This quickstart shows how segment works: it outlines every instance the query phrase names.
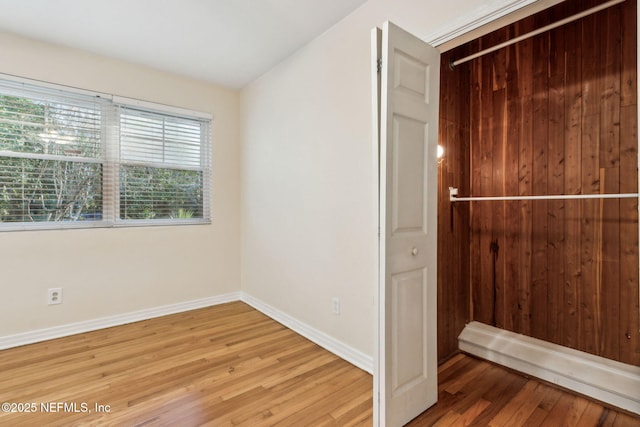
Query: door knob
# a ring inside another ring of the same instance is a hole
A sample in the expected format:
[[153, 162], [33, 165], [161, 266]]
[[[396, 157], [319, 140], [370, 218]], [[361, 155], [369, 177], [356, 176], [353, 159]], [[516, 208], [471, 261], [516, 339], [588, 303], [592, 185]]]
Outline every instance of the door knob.
[[413, 247], [411, 251], [411, 253], [414, 257], [415, 256], [417, 255], [419, 251], [417, 247]]

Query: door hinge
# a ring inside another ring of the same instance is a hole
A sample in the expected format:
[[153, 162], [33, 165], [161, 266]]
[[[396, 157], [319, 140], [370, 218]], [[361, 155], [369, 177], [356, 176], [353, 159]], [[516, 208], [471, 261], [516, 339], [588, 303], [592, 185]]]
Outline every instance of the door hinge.
[[377, 72], [380, 73], [382, 69], [382, 58], [378, 58], [376, 62], [377, 68]]

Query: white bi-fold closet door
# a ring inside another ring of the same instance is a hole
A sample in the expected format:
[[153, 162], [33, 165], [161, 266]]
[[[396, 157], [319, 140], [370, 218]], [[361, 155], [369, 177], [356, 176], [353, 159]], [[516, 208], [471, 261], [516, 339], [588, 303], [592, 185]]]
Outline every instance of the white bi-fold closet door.
[[377, 60], [377, 73], [374, 79], [376, 134], [379, 146], [379, 189], [380, 211], [378, 319], [378, 346], [375, 375], [376, 401], [376, 420], [379, 425], [393, 427], [403, 425], [435, 403], [437, 399], [437, 303], [436, 299], [437, 279], [437, 156], [440, 55], [436, 49], [387, 21], [381, 29], [373, 29], [373, 47]]

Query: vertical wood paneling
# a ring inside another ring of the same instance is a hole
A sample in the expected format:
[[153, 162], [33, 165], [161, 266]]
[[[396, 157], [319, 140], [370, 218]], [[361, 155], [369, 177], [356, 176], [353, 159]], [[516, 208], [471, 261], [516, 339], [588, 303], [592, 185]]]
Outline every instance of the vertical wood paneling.
[[[520, 133], [518, 159], [519, 168], [518, 181], [519, 195], [528, 195], [533, 194], [533, 65], [533, 42], [530, 38], [517, 45], [517, 70], [521, 96], [519, 100], [521, 129]], [[514, 316], [515, 320], [513, 330], [528, 331], [531, 317], [531, 309], [529, 284], [532, 278], [532, 232], [533, 228], [532, 207], [532, 201], [524, 201], [519, 203], [519, 229], [518, 280], [509, 287], [517, 289], [517, 304], [511, 306], [518, 309]], [[527, 20], [521, 23], [516, 24], [520, 35], [534, 30], [533, 20]]]
[[[583, 194], [600, 193], [600, 179], [599, 166], [600, 144], [599, 138], [600, 132], [600, 80], [599, 65], [593, 58], [601, 58], [599, 40], [602, 36], [600, 29], [601, 16], [605, 14], [593, 15], [581, 19], [582, 27], [581, 45], [584, 52], [589, 52], [589, 55], [582, 55], [582, 111], [581, 188]], [[596, 325], [599, 314], [596, 309], [598, 296], [597, 283], [599, 276], [597, 268], [596, 253], [599, 248], [599, 231], [602, 219], [598, 217], [599, 200], [583, 200], [582, 204], [581, 231], [580, 237], [581, 243], [581, 270], [582, 286], [579, 293], [578, 347], [591, 353], [596, 353], [595, 340], [599, 340], [599, 334]]]
[[[492, 259], [492, 267], [491, 276], [494, 295], [494, 323], [499, 327], [504, 327], [505, 308], [505, 283], [504, 279], [505, 265], [505, 223], [505, 202], [496, 202], [491, 205], [492, 223], [491, 242], [489, 246]], [[491, 194], [504, 193], [505, 173], [505, 162], [507, 142], [506, 137], [506, 97], [507, 93], [504, 80], [502, 78], [499, 86], [494, 86], [492, 99], [493, 103], [493, 109], [492, 120], [494, 124], [493, 129], [493, 152], [492, 185]], [[504, 55], [496, 55], [494, 63], [500, 63], [503, 69]]]
[[[620, 334], [620, 360], [640, 366], [640, 320], [638, 270], [638, 201], [629, 199], [620, 201], [620, 287], [619, 326], [616, 333]], [[638, 139], [637, 80], [637, 37], [637, 2], [627, 0], [622, 5], [623, 24], [622, 29], [622, 68], [621, 91], [620, 154], [620, 192], [638, 192], [637, 168], [638, 164]], [[629, 172], [636, 169], [636, 174]]]
[[[619, 316], [619, 327], [613, 332], [620, 335], [620, 355], [618, 360], [640, 366], [640, 316], [638, 288], [638, 201], [632, 199], [620, 200], [620, 279], [619, 296], [620, 304], [618, 308]], [[631, 105], [621, 108], [621, 169], [626, 170], [637, 167], [637, 122], [638, 114], [637, 105]], [[638, 187], [637, 175], [621, 173], [620, 190], [624, 192], [638, 192]]]
[[[470, 189], [470, 193], [481, 193], [481, 180], [482, 148], [479, 142], [481, 138], [481, 105], [482, 69], [475, 61], [470, 63], [471, 71], [470, 130]], [[476, 258], [481, 252], [481, 220], [482, 206], [470, 205], [471, 228], [470, 239], [470, 256], [471, 267], [470, 288], [471, 295], [470, 318], [475, 319], [485, 318], [490, 321], [488, 316], [476, 309], [477, 301], [480, 301], [482, 276], [480, 268], [482, 264]], [[470, 43], [470, 51], [476, 51], [482, 49], [480, 41]], [[464, 103], [464, 95], [462, 94], [462, 103]]]
[[[620, 347], [619, 318], [615, 313], [619, 312], [620, 302], [620, 235], [621, 229], [620, 222], [620, 201], [614, 200], [604, 200], [599, 203], [602, 214], [602, 236], [601, 257], [602, 267], [600, 272], [599, 289], [599, 304], [598, 311], [600, 315], [599, 332], [600, 340], [595, 343], [599, 346], [596, 353], [611, 359], [618, 360], [620, 356]], [[616, 193], [620, 191], [619, 172], [612, 168], [605, 168], [602, 179], [603, 183], [603, 189], [605, 193]]]
[[[602, 104], [600, 145], [601, 191], [608, 193], [620, 193], [620, 132], [621, 72], [622, 62], [621, 43], [622, 31], [621, 8], [614, 8], [607, 11], [608, 17], [601, 41], [601, 51], [605, 60], [601, 65], [600, 75], [604, 76], [601, 96]], [[620, 221], [620, 200], [602, 200], [599, 205], [601, 217], [601, 246], [599, 286], [598, 291], [600, 305], [598, 309], [598, 313], [616, 313], [620, 304]], [[600, 338], [596, 343], [599, 347], [597, 352], [606, 358], [619, 359], [620, 335], [618, 331], [618, 316], [602, 315], [598, 326]]]
[[[474, 311], [482, 322], [494, 324], [496, 316], [495, 304], [496, 298], [496, 292], [494, 280], [494, 273], [497, 261], [492, 252], [492, 247], [494, 227], [493, 222], [494, 216], [490, 205], [481, 205], [475, 204], [474, 209], [479, 209], [480, 231], [480, 253], [478, 257], [472, 257], [473, 262], [484, 261], [480, 263], [480, 277], [479, 288], [474, 290]], [[480, 138], [478, 142], [472, 140], [472, 144], [479, 144], [481, 153], [480, 162], [480, 184], [479, 188], [480, 194], [491, 194], [493, 189], [494, 149], [493, 142], [494, 138], [493, 115], [494, 111], [493, 104], [493, 92], [494, 76], [492, 75], [493, 63], [491, 56], [485, 56], [479, 60], [480, 70], [480, 127]], [[495, 45], [495, 36], [489, 40], [490, 45]]]
[[[511, 46], [508, 50], [506, 103], [507, 103], [505, 164], [504, 168], [505, 174], [505, 186], [503, 191], [507, 194], [519, 194], [519, 167], [520, 137], [521, 130], [520, 103], [521, 94], [519, 84], [516, 46]], [[505, 286], [503, 287], [504, 303], [507, 308], [517, 306], [518, 300], [518, 288], [506, 284], [517, 283], [519, 275], [518, 269], [519, 263], [519, 246], [520, 242], [519, 235], [520, 229], [519, 224], [511, 219], [519, 217], [519, 203], [505, 203], [505, 242], [502, 251], [504, 255], [504, 279]], [[507, 329], [514, 329], [518, 313], [511, 310], [505, 310], [503, 317], [503, 327]]]
[[[457, 337], [470, 320], [470, 307], [471, 301], [469, 284], [470, 258], [469, 238], [470, 232], [469, 228], [470, 210], [471, 206], [467, 205], [452, 211], [454, 219], [454, 236], [452, 240], [456, 242], [456, 250], [452, 258], [458, 267], [455, 269], [454, 280], [458, 287], [451, 289], [455, 297], [453, 306], [449, 311], [455, 311], [453, 331], [456, 333], [452, 336], [452, 352], [457, 350], [458, 344]], [[458, 177], [461, 191], [469, 192], [470, 148], [470, 105], [468, 101], [459, 106], [459, 101], [454, 104], [456, 115], [456, 129], [459, 143], [454, 156], [457, 161], [456, 177]], [[471, 85], [470, 80], [469, 63], [460, 69], [460, 78], [456, 80], [457, 93], [469, 94]], [[468, 50], [461, 50], [466, 55]]]
[[[506, 154], [508, 143], [506, 138], [508, 125], [507, 114], [507, 67], [508, 49], [502, 49], [487, 57], [491, 59], [493, 68], [492, 116], [491, 125], [493, 132], [492, 150], [493, 158], [491, 194], [504, 193], [506, 180]], [[506, 223], [505, 212], [505, 202], [492, 203], [491, 210], [493, 224], [491, 233], [490, 254], [492, 258], [492, 275], [494, 298], [494, 323], [499, 327], [504, 327], [505, 321], [505, 299], [506, 241], [505, 227]], [[497, 33], [491, 44], [501, 43], [509, 38], [508, 31]]]
[[[453, 275], [453, 269], [449, 257], [452, 245], [444, 244], [443, 233], [450, 237], [449, 220], [445, 221], [447, 207], [441, 197], [438, 201], [438, 216], [440, 220], [438, 226], [438, 273], [437, 305], [438, 339], [438, 359], [442, 358], [440, 354], [450, 347], [450, 338], [452, 334], [450, 323], [446, 321], [451, 311], [446, 309], [450, 304], [451, 296], [442, 285]], [[451, 79], [446, 78], [446, 61], [442, 59], [440, 73], [441, 77], [440, 88], [441, 93], [439, 103], [440, 112], [439, 123], [439, 145], [450, 139], [449, 135], [451, 127], [449, 117], [453, 89], [450, 84]], [[450, 180], [448, 169], [445, 165], [441, 164], [438, 169], [438, 193], [443, 194], [443, 185]]]
[[[581, 62], [581, 22], [569, 23], [563, 28], [565, 33], [566, 58], [565, 67], [565, 142], [564, 147], [565, 167], [563, 176], [565, 194], [579, 194], [581, 190], [581, 117], [582, 95], [580, 82], [582, 77]], [[574, 200], [565, 200], [566, 218], [565, 228], [564, 287], [564, 344], [570, 347], [577, 348], [578, 344], [578, 292], [581, 286], [580, 255], [581, 242], [580, 237], [580, 216], [581, 202]]]
[[[486, 195], [571, 194], [637, 192], [638, 180], [637, 133], [636, 0], [628, 0], [621, 4], [468, 63], [466, 84], [462, 74], [447, 73], [452, 81], [441, 87], [447, 91], [445, 116], [456, 118], [440, 124], [445, 136], [466, 152], [452, 151], [458, 159], [446, 158], [448, 175], [442, 175], [440, 221], [454, 230], [444, 254], [469, 258], [465, 272], [440, 275], [466, 282], [457, 289], [471, 299], [467, 317], [479, 321], [627, 363], [640, 364], [638, 273], [638, 200], [483, 202], [448, 206], [448, 186], [467, 187], [461, 194]], [[568, 0], [548, 10], [490, 34], [463, 47], [471, 53], [604, 2], [600, 0]], [[467, 232], [450, 226], [451, 218], [463, 219], [466, 212]], [[458, 324], [448, 314], [448, 333], [453, 334]], [[440, 304], [451, 304], [459, 311], [461, 301], [451, 297]], [[443, 262], [439, 268], [457, 269], [457, 262]], [[454, 135], [457, 127], [468, 136]]]
[[[494, 166], [493, 159], [494, 154], [493, 140], [494, 136], [493, 119], [493, 86], [494, 78], [491, 71], [492, 67], [492, 60], [490, 56], [486, 56], [479, 61], [482, 66], [481, 81], [481, 100], [480, 104], [481, 130], [479, 144], [481, 148], [481, 157], [480, 190], [481, 194], [491, 194], [493, 187], [493, 170]], [[481, 227], [480, 246], [481, 256], [489, 261], [481, 263], [481, 275], [479, 300], [480, 304], [476, 306], [476, 310], [484, 321], [495, 323], [495, 308], [496, 294], [494, 281], [495, 259], [491, 252], [491, 247], [493, 236], [493, 213], [490, 205], [480, 206], [476, 205], [475, 208], [480, 208]], [[490, 44], [494, 44], [493, 38]]]
[[637, 83], [637, 6], [636, 1], [625, 1], [621, 6], [622, 23], [621, 30], [622, 35], [621, 46], [622, 63], [621, 78], [621, 107], [628, 106], [637, 105], [637, 96], [638, 92]]
[[448, 64], [451, 55], [464, 56], [468, 50], [464, 47], [443, 55], [441, 66], [439, 138], [439, 143], [444, 149], [445, 155], [439, 164], [439, 194], [447, 196], [439, 198], [438, 205], [439, 226], [438, 224], [438, 357], [441, 362], [450, 357], [458, 348], [457, 337], [469, 320], [469, 205], [452, 206], [448, 200], [448, 186], [454, 186], [468, 192], [469, 168], [469, 129], [470, 111], [468, 102], [461, 103], [460, 93], [465, 93], [467, 98], [470, 91], [470, 73], [468, 64], [451, 71]]
[[[549, 34], [549, 109], [547, 190], [549, 194], [565, 194], [564, 177], [565, 158], [564, 154], [565, 128], [565, 70], [566, 64], [564, 31], [553, 30]], [[548, 276], [548, 301], [546, 329], [546, 339], [554, 343], [562, 343], [564, 338], [564, 287], [565, 279], [564, 268], [565, 234], [565, 200], [552, 200], [548, 202], [547, 229], [547, 265], [550, 272]], [[552, 15], [552, 21], [557, 21], [562, 14], [563, 10], [559, 10]]]
[[[548, 70], [549, 34], [545, 33], [533, 38], [533, 54], [535, 59], [533, 67], [533, 135], [532, 139], [533, 161], [533, 179], [532, 190], [533, 194], [548, 194], [547, 183], [548, 155], [547, 151], [548, 137], [548, 110], [549, 100], [548, 93], [549, 79]], [[548, 271], [546, 252], [547, 248], [547, 201], [541, 200], [532, 204], [532, 217], [533, 221], [532, 236], [532, 279], [530, 285], [531, 309], [530, 327], [527, 333], [536, 338], [543, 338], [546, 334]], [[548, 24], [548, 18], [542, 17], [536, 20], [536, 28]]]

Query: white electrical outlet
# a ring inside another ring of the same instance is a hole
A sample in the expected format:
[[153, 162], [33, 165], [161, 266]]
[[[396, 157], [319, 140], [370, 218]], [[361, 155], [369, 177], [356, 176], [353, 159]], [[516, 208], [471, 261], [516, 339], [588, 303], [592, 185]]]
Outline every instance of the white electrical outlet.
[[335, 315], [339, 315], [340, 313], [340, 299], [335, 297], [333, 298], [332, 299], [332, 310]]
[[48, 291], [48, 305], [52, 305], [61, 304], [62, 302], [62, 288], [49, 288]]

